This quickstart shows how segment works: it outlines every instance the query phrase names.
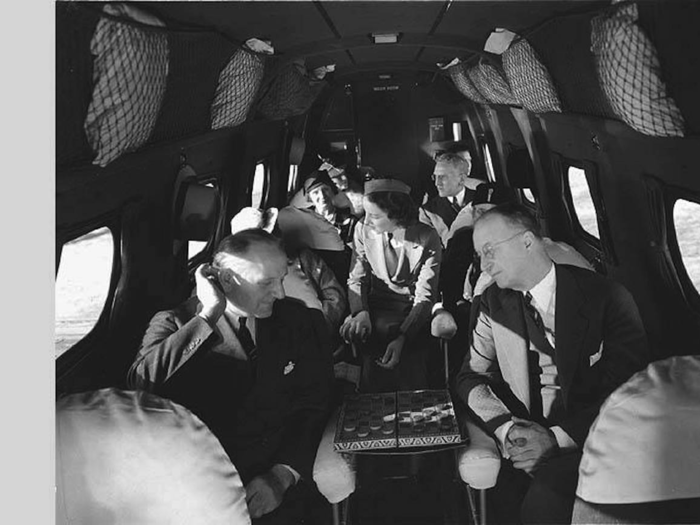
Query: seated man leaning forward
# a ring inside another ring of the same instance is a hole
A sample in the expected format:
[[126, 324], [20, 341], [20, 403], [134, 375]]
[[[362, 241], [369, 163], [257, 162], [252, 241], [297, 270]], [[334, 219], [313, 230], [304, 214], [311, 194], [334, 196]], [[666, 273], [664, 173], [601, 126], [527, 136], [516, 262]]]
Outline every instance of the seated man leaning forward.
[[[480, 255], [482, 270], [492, 276], [497, 286], [491, 286], [484, 291], [468, 354], [456, 381], [458, 395], [496, 436], [504, 458], [496, 487], [491, 495], [498, 502], [493, 506], [498, 523], [570, 523], [575, 496], [582, 446], [603, 402], [614, 390], [647, 364], [649, 357], [646, 336], [637, 307], [630, 293], [621, 285], [589, 270], [553, 263], [543, 244], [538, 224], [528, 209], [518, 204], [503, 204], [484, 213], [475, 223], [473, 237], [475, 251]], [[505, 514], [512, 510], [516, 516]]]
[[287, 272], [287, 258], [279, 240], [264, 230], [245, 230], [222, 239], [210, 264], [203, 264], [196, 271], [196, 295], [174, 309], [157, 313], [151, 321], [136, 359], [128, 373], [128, 386], [150, 391], [184, 405], [202, 419], [217, 437], [240, 473], [246, 488], [249, 511], [256, 523], [289, 523], [303, 506], [299, 503], [311, 485], [311, 469], [328, 412], [332, 377], [328, 330], [321, 312], [285, 299], [282, 282]]
[[436, 299], [442, 250], [439, 237], [433, 229], [417, 220], [417, 208], [410, 196], [410, 187], [397, 179], [376, 179], [365, 183], [364, 207], [366, 212], [364, 222], [357, 225], [355, 229], [351, 268], [348, 280], [348, 299], [351, 313], [340, 328], [344, 340], [357, 343], [363, 359], [362, 388], [371, 391], [387, 391], [421, 389], [427, 386], [426, 363], [430, 338], [428, 329], [431, 311]]

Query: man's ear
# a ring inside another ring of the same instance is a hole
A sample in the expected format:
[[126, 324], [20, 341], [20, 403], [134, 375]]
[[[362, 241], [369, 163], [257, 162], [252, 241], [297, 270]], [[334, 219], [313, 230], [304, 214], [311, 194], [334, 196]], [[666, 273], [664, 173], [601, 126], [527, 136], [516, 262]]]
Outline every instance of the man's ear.
[[525, 244], [526, 249], [531, 249], [531, 248], [534, 244], [535, 238], [534, 234], [530, 231], [526, 231], [523, 235], [523, 239]]
[[227, 268], [220, 268], [219, 271], [219, 280], [222, 285], [226, 286], [230, 286], [237, 281], [235, 274], [231, 269]]

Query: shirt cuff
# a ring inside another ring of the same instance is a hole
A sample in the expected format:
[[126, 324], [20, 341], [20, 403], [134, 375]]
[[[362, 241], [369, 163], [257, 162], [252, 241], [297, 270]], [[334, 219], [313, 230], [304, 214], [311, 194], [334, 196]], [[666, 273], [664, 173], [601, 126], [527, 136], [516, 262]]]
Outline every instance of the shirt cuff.
[[506, 449], [505, 443], [508, 433], [510, 429], [514, 424], [513, 420], [508, 421], [497, 428], [494, 433], [497, 439], [501, 449], [501, 453], [504, 458], [508, 460], [509, 455]]
[[558, 445], [561, 450], [570, 450], [578, 448], [576, 444], [573, 440], [560, 426], [554, 426], [549, 428], [554, 435]]
[[277, 464], [280, 466], [286, 469], [293, 475], [294, 479], [294, 484], [298, 483], [298, 482], [301, 477], [299, 473], [294, 469], [288, 465], [284, 464]]

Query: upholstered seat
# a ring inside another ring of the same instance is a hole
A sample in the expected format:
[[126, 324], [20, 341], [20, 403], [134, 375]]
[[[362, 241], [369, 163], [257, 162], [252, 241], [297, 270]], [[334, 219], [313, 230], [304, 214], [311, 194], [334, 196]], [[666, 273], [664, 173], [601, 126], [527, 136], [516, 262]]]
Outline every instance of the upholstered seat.
[[646, 369], [636, 374], [614, 392], [603, 405], [584, 445], [572, 523], [696, 523], [700, 515], [700, 400], [700, 355], [677, 356], [651, 363]]
[[219, 442], [203, 422], [182, 406], [148, 393], [110, 388], [63, 397], [56, 402], [56, 525], [91, 525], [98, 524], [121, 525], [242, 525], [250, 522], [241, 478]]

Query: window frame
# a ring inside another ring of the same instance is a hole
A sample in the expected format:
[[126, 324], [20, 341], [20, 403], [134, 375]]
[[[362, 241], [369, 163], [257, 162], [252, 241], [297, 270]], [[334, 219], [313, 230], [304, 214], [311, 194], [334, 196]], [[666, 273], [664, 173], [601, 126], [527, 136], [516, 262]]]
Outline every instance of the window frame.
[[225, 208], [225, 204], [223, 198], [223, 192], [220, 187], [219, 180], [216, 174], [204, 175], [196, 177], [196, 184], [204, 186], [212, 182], [216, 195], [217, 207], [215, 212], [216, 216], [213, 224], [212, 231], [204, 247], [194, 255], [190, 257], [189, 250], [189, 244], [190, 240], [183, 241], [187, 243], [187, 264], [188, 270], [194, 270], [202, 263], [208, 260], [218, 237], [221, 226], [221, 220], [222, 212]]
[[272, 160], [269, 156], [258, 160], [254, 162], [252, 172], [248, 180], [246, 201], [248, 206], [256, 207], [253, 204], [253, 191], [255, 183], [255, 176], [257, 171], [257, 167], [262, 164], [264, 168], [263, 177], [263, 185], [261, 193], [260, 202], [257, 207], [260, 208], [265, 209], [269, 199], [270, 181]]
[[684, 296], [688, 304], [696, 311], [700, 311], [700, 291], [695, 285], [687, 269], [680, 249], [673, 212], [676, 202], [682, 200], [690, 202], [700, 206], [700, 195], [694, 193], [680, 188], [674, 187], [664, 186], [664, 199], [663, 197], [664, 208], [663, 212], [666, 220], [665, 233], [665, 243], [668, 250]]
[[[60, 258], [63, 253], [64, 245], [103, 227], [109, 228], [112, 238], [113, 246], [112, 263], [112, 268], [110, 273], [108, 291], [101, 312], [92, 328], [79, 340], [60, 355], [54, 359], [57, 378], [66, 373], [89, 355], [87, 350], [104, 334], [111, 316], [116, 295], [123, 271], [122, 254], [122, 245], [121, 212], [115, 212], [63, 232], [57, 232], [56, 240], [57, 246], [56, 252], [57, 256], [55, 268], [54, 295], [55, 302], [55, 284], [60, 268]], [[55, 328], [55, 314], [54, 316], [54, 330]]]
[[[579, 239], [595, 252], [595, 266], [597, 271], [603, 274], [607, 274], [607, 266], [617, 266], [618, 260], [612, 240], [605, 204], [598, 180], [599, 172], [596, 164], [592, 162], [558, 157], [556, 161], [560, 167], [560, 176], [561, 194], [573, 236]], [[596, 219], [600, 238], [597, 238], [585, 230], [580, 223], [573, 200], [568, 174], [571, 167], [583, 170], [596, 215]]]

